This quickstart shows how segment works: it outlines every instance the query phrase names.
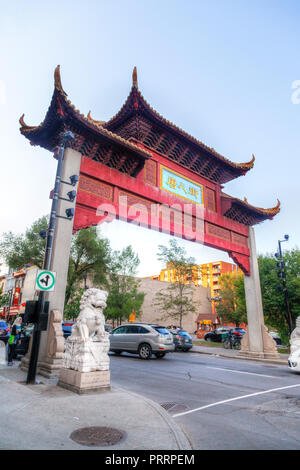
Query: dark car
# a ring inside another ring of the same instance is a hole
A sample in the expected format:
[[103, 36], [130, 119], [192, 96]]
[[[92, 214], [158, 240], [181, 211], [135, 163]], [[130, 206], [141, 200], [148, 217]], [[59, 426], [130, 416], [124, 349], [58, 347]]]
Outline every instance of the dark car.
[[228, 333], [232, 328], [233, 327], [220, 327], [216, 329], [207, 333], [206, 333], [204, 337], [205, 341], [222, 342], [222, 337], [223, 335]]
[[190, 350], [193, 346], [192, 339], [188, 332], [184, 330], [180, 330], [180, 329], [176, 330], [170, 329], [170, 334], [171, 332], [173, 336], [173, 340], [175, 347], [175, 351], [181, 351], [179, 350], [186, 352]]
[[271, 331], [269, 333], [275, 341], [277, 345], [282, 345], [281, 339], [279, 335], [278, 334], [278, 333]]
[[0, 323], [0, 339], [6, 343], [7, 343], [8, 340], [10, 335], [10, 329], [7, 324], [6, 322], [1, 320]]
[[[71, 321], [67, 322], [63, 322], [62, 324], [63, 334], [65, 339], [69, 337], [71, 335], [72, 331], [72, 327], [75, 322]], [[109, 325], [105, 325], [105, 331], [110, 333], [112, 329], [113, 328]]]

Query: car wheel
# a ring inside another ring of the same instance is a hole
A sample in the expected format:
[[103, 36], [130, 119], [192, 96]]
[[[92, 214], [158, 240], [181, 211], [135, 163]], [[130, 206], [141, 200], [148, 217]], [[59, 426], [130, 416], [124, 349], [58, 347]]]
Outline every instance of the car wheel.
[[166, 353], [162, 352], [160, 353], [155, 353], [155, 356], [158, 358], [163, 358], [164, 357]]
[[152, 354], [152, 349], [150, 345], [146, 343], [140, 344], [138, 352], [141, 359], [143, 359], [147, 360], [151, 358]]
[[207, 337], [203, 338], [206, 340], [204, 341], [208, 341], [209, 338]]
[[183, 352], [188, 352], [189, 350], [189, 348], [185, 348], [184, 347]]

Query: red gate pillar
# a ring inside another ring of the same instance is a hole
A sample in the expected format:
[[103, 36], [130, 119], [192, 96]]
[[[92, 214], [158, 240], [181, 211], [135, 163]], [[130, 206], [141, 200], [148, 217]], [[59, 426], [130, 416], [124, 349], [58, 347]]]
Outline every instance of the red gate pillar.
[[268, 333], [264, 324], [264, 320], [262, 300], [259, 273], [257, 258], [254, 228], [249, 226], [249, 239], [250, 261], [250, 275], [244, 275], [245, 292], [248, 323], [247, 333], [243, 337], [241, 349], [239, 355], [244, 356], [262, 358], [279, 358], [279, 354], [277, 350], [276, 343]]

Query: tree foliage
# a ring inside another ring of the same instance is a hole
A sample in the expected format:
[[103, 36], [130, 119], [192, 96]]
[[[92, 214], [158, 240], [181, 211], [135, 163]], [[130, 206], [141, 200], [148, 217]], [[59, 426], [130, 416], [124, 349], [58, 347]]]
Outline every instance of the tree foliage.
[[[68, 315], [71, 315], [74, 319], [79, 313], [79, 303], [77, 313], [74, 306], [78, 304], [78, 290], [80, 287], [80, 282], [84, 276], [92, 277], [94, 286], [105, 287], [107, 284], [108, 268], [110, 261], [110, 249], [108, 240], [102, 238], [98, 235], [96, 227], [91, 227], [86, 229], [82, 229], [72, 237], [65, 301], [65, 307]], [[19, 235], [14, 235], [12, 232], [4, 233], [0, 243], [0, 256], [10, 268], [18, 269], [27, 264], [32, 264], [42, 268], [43, 264], [45, 248], [45, 241], [40, 235], [40, 230], [48, 230], [48, 217], [44, 216], [33, 223], [31, 227], [24, 232], [26, 233]]]
[[[258, 256], [258, 261], [262, 298], [264, 316], [264, 320], [267, 327], [274, 329], [280, 334], [281, 339], [284, 344], [288, 344], [289, 334], [287, 312], [282, 282], [278, 277], [277, 261], [272, 254], [267, 254]], [[223, 321], [238, 323], [247, 322], [244, 283], [242, 276], [234, 278], [230, 274], [231, 282], [228, 275], [226, 274], [220, 277], [221, 286], [220, 295], [222, 299], [216, 306], [216, 311]], [[296, 319], [300, 314], [300, 250], [293, 249], [284, 253], [284, 258], [287, 288], [289, 304], [294, 328]]]
[[45, 241], [39, 234], [41, 230], [47, 230], [48, 226], [48, 216], [43, 216], [33, 223], [30, 228], [26, 230], [24, 234], [15, 235], [11, 232], [3, 233], [0, 245], [0, 257], [10, 268], [19, 269], [28, 264], [32, 264], [42, 268], [43, 264], [45, 248]]
[[169, 242], [169, 246], [159, 245], [158, 259], [162, 261], [166, 264], [168, 269], [174, 270], [176, 274], [176, 278], [175, 282], [171, 282], [169, 286], [163, 291], [157, 293], [155, 297], [155, 304], [163, 314], [163, 318], [168, 316], [171, 317], [178, 322], [180, 327], [182, 327], [182, 320], [185, 315], [196, 310], [195, 305], [192, 299], [192, 290], [190, 282], [193, 273], [192, 270], [196, 263], [195, 259], [187, 256], [185, 249], [179, 245], [176, 239], [171, 239]]
[[0, 288], [0, 307], [7, 305], [9, 301], [9, 294], [4, 294], [2, 290]]
[[220, 283], [220, 300], [216, 302], [216, 311], [221, 320], [222, 323], [234, 323], [238, 328], [241, 323], [247, 323], [246, 303], [245, 299], [244, 282], [243, 276], [236, 273], [225, 273], [220, 276], [219, 285]]
[[[287, 345], [289, 336], [287, 314], [282, 282], [278, 277], [278, 270], [276, 265], [277, 261], [270, 253], [266, 255], [260, 255], [258, 258], [264, 315], [266, 325], [275, 329], [279, 332], [283, 342]], [[294, 328], [296, 319], [300, 314], [300, 250], [295, 249], [285, 252], [284, 257], [286, 280], [290, 311], [292, 316], [293, 326]]]
[[110, 248], [108, 240], [99, 237], [95, 226], [90, 228], [82, 229], [73, 236], [70, 253], [68, 277], [66, 292], [65, 303], [67, 305], [71, 298], [75, 295], [84, 276], [90, 276], [93, 280], [94, 287], [103, 287], [107, 286], [108, 267], [110, 263]]
[[134, 253], [132, 247], [128, 246], [121, 251], [115, 251], [112, 253], [109, 268], [109, 282], [108, 286], [109, 290], [109, 295], [107, 301], [107, 307], [104, 313], [106, 318], [110, 319], [115, 323], [119, 324], [123, 321], [128, 319], [129, 315], [134, 311], [137, 318], [141, 313], [141, 308], [144, 300], [145, 294], [139, 290], [140, 281], [135, 278], [140, 261], [138, 255]]
[[81, 298], [84, 292], [84, 288], [78, 288], [73, 294], [72, 296], [67, 304], [65, 304], [64, 311], [64, 317], [65, 319], [74, 320], [76, 319], [80, 312], [80, 304]]

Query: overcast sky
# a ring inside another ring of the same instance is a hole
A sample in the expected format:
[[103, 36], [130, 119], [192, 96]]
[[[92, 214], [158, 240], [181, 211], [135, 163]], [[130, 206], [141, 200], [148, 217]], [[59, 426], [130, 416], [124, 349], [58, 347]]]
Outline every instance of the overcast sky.
[[[1, 154], [0, 193], [1, 209], [0, 232], [11, 231], [21, 233], [35, 220], [50, 211], [49, 193], [54, 183], [56, 162], [48, 151], [32, 146], [19, 132], [18, 119], [24, 111], [27, 125], [37, 125], [44, 119], [53, 91], [53, 73], [56, 65], [61, 64], [62, 84], [73, 104], [85, 115], [90, 109], [93, 119], [107, 120], [119, 110], [130, 91], [132, 68], [137, 65], [139, 88], [146, 99], [159, 113], [234, 162], [250, 161], [252, 153], [256, 156], [255, 167], [245, 176], [226, 184], [224, 191], [240, 198], [246, 196], [250, 204], [266, 208], [275, 206], [279, 197], [282, 210], [273, 221], [267, 221], [256, 227], [257, 250], [261, 253], [275, 251], [278, 239], [287, 233], [291, 236], [286, 248], [298, 247], [300, 234], [299, 205], [300, 91], [300, 2], [291, 0], [139, 0], [34, 1], [0, 0], [1, 11], [0, 22], [1, 53], [0, 58], [0, 130]], [[162, 266], [156, 259], [157, 244], [167, 244], [168, 236], [120, 222], [103, 225], [102, 233], [109, 238], [114, 249], [120, 249], [131, 243], [141, 259], [139, 275], [157, 274]], [[183, 242], [189, 254], [200, 263], [220, 259], [229, 260], [226, 253]]]

